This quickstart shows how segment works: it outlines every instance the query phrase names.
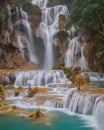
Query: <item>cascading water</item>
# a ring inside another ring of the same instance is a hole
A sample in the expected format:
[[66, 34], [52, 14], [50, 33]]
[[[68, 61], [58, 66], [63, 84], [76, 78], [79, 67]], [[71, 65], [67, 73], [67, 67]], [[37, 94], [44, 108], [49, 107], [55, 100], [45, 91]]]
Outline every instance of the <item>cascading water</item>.
[[77, 113], [87, 115], [93, 115], [94, 118], [97, 124], [98, 124], [99, 130], [104, 130], [104, 101], [103, 97], [104, 99], [103, 95], [97, 94], [91, 94], [85, 93], [87, 94], [80, 93], [76, 92], [78, 93], [70, 93], [67, 100], [66, 107], [67, 108], [71, 111], [75, 113]]
[[83, 70], [88, 70], [88, 67], [87, 62], [85, 58], [83, 53], [84, 45], [84, 40], [82, 43], [79, 41], [79, 37], [74, 37], [69, 43], [67, 51], [65, 55], [65, 67], [70, 68], [70, 67], [75, 68], [80, 67], [82, 71]]
[[104, 81], [104, 73], [91, 72], [86, 73], [88, 74], [90, 81]]
[[11, 22], [11, 10], [10, 5], [7, 5], [7, 9], [8, 19], [8, 28], [10, 26]]
[[[23, 24], [23, 25], [25, 28], [25, 32], [27, 36], [27, 40], [26, 38], [24, 38], [26, 43], [27, 43], [28, 51], [29, 53], [29, 57], [30, 61], [31, 61], [36, 64], [38, 64], [38, 60], [36, 56], [35, 47], [35, 43], [33, 37], [32, 31], [29, 23], [27, 13], [21, 9], [20, 10], [17, 8], [16, 7], [17, 19], [19, 22], [19, 24]], [[18, 29], [17, 27], [17, 37], [20, 51], [23, 58], [24, 60], [25, 58], [25, 56], [23, 48], [24, 45], [23, 44], [21, 41], [21, 37], [18, 31], [20, 31], [20, 27], [21, 26], [17, 25]], [[20, 11], [20, 15], [19, 13]]]
[[19, 45], [19, 49], [21, 53], [22, 58], [25, 60], [25, 56], [23, 47], [23, 43], [21, 42], [21, 38], [23, 37], [19, 36], [18, 35], [17, 33], [18, 45]]
[[63, 71], [59, 70], [60, 71], [48, 70], [46, 71], [33, 71], [21, 72], [17, 72], [15, 78], [16, 76], [16, 80], [15, 81], [14, 86], [22, 86], [26, 87], [29, 86], [33, 87], [40, 86], [45, 86], [50, 83], [61, 83], [65, 84], [69, 83], [69, 82], [66, 77]]
[[[58, 71], [53, 70], [49, 70], [45, 71], [36, 71], [20, 72], [16, 72], [15, 76], [15, 80], [14, 87], [18, 87], [18, 86], [22, 87], [26, 87], [30, 86], [32, 87], [47, 86], [50, 90], [50, 87], [52, 91], [47, 94], [48, 93], [45, 93], [47, 97], [42, 105], [45, 106], [53, 107], [58, 108], [63, 108], [66, 104], [66, 108], [73, 112], [81, 114], [89, 115], [94, 114], [94, 116], [100, 128], [100, 130], [104, 130], [104, 123], [103, 125], [104, 119], [104, 113], [103, 106], [104, 108], [104, 103], [101, 99], [102, 95], [96, 94], [83, 94], [75, 92], [69, 92], [69, 86], [70, 82], [66, 77], [63, 71], [57, 70]], [[46, 49], [44, 64], [44, 68], [47, 69], [52, 67], [54, 63], [54, 52], [53, 48], [54, 42], [53, 38], [55, 34], [59, 31], [58, 20], [59, 22], [59, 15], [62, 14], [66, 17], [68, 16], [68, 11], [66, 6], [61, 5], [49, 8], [46, 8], [47, 2], [47, 0], [34, 0], [33, 3], [38, 5], [42, 10], [42, 21], [40, 25], [40, 30], [42, 31], [43, 35], [44, 42]], [[65, 66], [68, 67], [74, 67], [72, 68], [80, 67], [82, 71], [83, 70], [88, 70], [87, 63], [83, 54], [84, 45], [80, 42], [78, 37], [74, 37], [69, 44], [69, 46], [65, 56]], [[28, 38], [23, 38], [26, 42], [28, 47], [31, 62], [37, 63], [37, 60], [35, 56], [35, 48], [31, 29], [26, 12], [24, 12], [21, 8], [19, 11], [17, 7], [17, 20], [20, 20], [20, 23], [24, 25], [27, 37]], [[26, 104], [29, 106], [32, 105], [37, 105], [36, 102], [36, 98], [40, 95], [35, 95], [35, 101], [34, 98], [29, 99], [25, 97], [25, 93], [23, 93], [20, 97], [24, 100], [19, 100], [19, 103]], [[18, 32], [17, 36], [21, 53], [25, 60], [25, 56], [23, 48], [22, 38]], [[100, 79], [103, 79], [104, 75], [96, 76], [92, 74], [89, 74], [89, 78], [94, 79], [100, 77]], [[68, 88], [60, 87], [58, 87], [58, 84], [68, 84]], [[54, 97], [54, 100], [48, 99], [49, 97], [47, 96], [48, 94]], [[9, 83], [10, 82], [9, 77], [8, 75], [5, 80]], [[10, 15], [8, 11], [8, 15], [10, 18]], [[65, 102], [66, 100], [67, 98], [67, 103]], [[14, 96], [13, 93], [12, 96]], [[44, 99], [44, 97], [41, 98]], [[20, 16], [21, 13], [21, 18]], [[54, 85], [57, 84], [56, 86]]]
[[36, 1], [38, 0], [33, 0], [33, 2], [31, 3], [38, 5], [42, 10], [42, 23], [41, 21], [39, 30], [41, 30], [44, 41], [45, 49], [44, 63], [44, 67], [42, 68], [47, 69], [52, 68], [55, 62], [55, 57], [54, 52], [55, 54], [53, 47], [55, 44], [54, 38], [53, 38], [55, 35], [59, 30], [59, 16], [60, 14], [65, 15], [65, 19], [69, 14], [69, 12], [67, 7], [63, 5], [60, 5], [48, 8], [46, 7], [48, 0], [40, 0]]
[[37, 5], [41, 8], [46, 8], [47, 4], [47, 1], [49, 0], [32, 0], [32, 3]]
[[66, 107], [69, 108], [70, 111], [81, 114], [88, 115], [92, 115], [93, 113], [94, 108], [95, 110], [96, 101], [101, 98], [101, 95], [97, 94], [84, 94], [76, 93], [72, 94], [72, 92], [68, 97]]
[[104, 101], [102, 101], [100, 100], [97, 104], [94, 112], [94, 116], [96, 120], [96, 122], [98, 125], [100, 129], [100, 130], [104, 130]]

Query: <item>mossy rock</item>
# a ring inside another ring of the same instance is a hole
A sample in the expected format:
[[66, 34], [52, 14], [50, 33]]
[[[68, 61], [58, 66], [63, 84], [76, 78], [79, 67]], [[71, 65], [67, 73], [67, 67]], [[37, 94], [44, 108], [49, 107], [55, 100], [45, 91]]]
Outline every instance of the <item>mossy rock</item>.
[[64, 62], [59, 62], [52, 68], [55, 70], [63, 70], [64, 68]]
[[47, 88], [39, 88], [37, 87], [32, 89], [30, 88], [29, 87], [29, 92], [28, 96], [31, 97], [33, 97], [35, 94], [47, 92]]
[[0, 85], [0, 100], [4, 100], [4, 96], [5, 98], [4, 94], [4, 90], [2, 85]]
[[4, 86], [0, 85], [0, 93], [4, 92], [3, 91], [3, 87]]
[[44, 117], [44, 114], [40, 111], [42, 110], [38, 109], [37, 110], [29, 115], [28, 118], [39, 118]]
[[18, 96], [20, 93], [21, 92], [23, 91], [22, 87], [19, 87], [15, 89], [14, 92], [14, 96]]

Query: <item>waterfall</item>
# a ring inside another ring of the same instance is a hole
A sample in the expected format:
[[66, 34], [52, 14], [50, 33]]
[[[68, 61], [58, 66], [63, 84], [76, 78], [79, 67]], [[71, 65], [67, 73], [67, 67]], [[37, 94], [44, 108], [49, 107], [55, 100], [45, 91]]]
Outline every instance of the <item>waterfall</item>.
[[17, 33], [17, 38], [19, 46], [19, 49], [21, 53], [22, 58], [25, 60], [25, 56], [23, 46], [23, 44], [21, 40], [22, 38], [20, 35], [19, 37]]
[[36, 70], [38, 71], [28, 71], [24, 72], [26, 71], [21, 72], [17, 72], [15, 75], [16, 79], [14, 84], [15, 88], [17, 86], [25, 86], [23, 87], [32, 86], [30, 87], [39, 86], [45, 86], [50, 83], [61, 83], [65, 84], [69, 83], [69, 82], [65, 75], [63, 71], [59, 70], [58, 71], [50, 70], [44, 71], [46, 70], [40, 71]]
[[11, 9], [10, 5], [7, 5], [7, 9], [8, 21], [8, 28], [11, 24]]
[[72, 92], [68, 97], [66, 107], [69, 108], [70, 111], [81, 114], [90, 115], [93, 113], [94, 107], [96, 103], [96, 100], [101, 96], [97, 94], [84, 94], [76, 93], [72, 94]]
[[91, 72], [86, 73], [88, 74], [90, 81], [104, 81], [104, 73]]
[[43, 66], [45, 66], [42, 68], [47, 69], [52, 68], [55, 63], [55, 57], [54, 52], [55, 54], [53, 47], [55, 44], [54, 38], [55, 34], [59, 31], [59, 15], [61, 14], [65, 15], [65, 19], [69, 14], [69, 12], [67, 7], [63, 5], [60, 5], [48, 8], [47, 6], [46, 8], [46, 5], [48, 1], [46, 0], [40, 0], [36, 1], [38, 0], [33, 0], [33, 2], [31, 3], [38, 5], [42, 10], [42, 23], [41, 21], [39, 30], [41, 30], [44, 42], [45, 48], [44, 64]]
[[48, 0], [32, 0], [32, 3], [37, 5], [41, 8], [46, 8]]
[[26, 27], [26, 30], [29, 43], [28, 41], [27, 44], [29, 53], [30, 61], [31, 61], [36, 64], [38, 63], [37, 56], [36, 58], [35, 48], [33, 36], [31, 28], [29, 22], [25, 20], [22, 20], [23, 25]]
[[94, 112], [94, 116], [98, 125], [100, 129], [100, 130], [104, 130], [104, 101], [102, 101], [100, 100], [97, 104]]
[[80, 67], [82, 71], [83, 70], [88, 70], [88, 67], [87, 62], [85, 58], [83, 53], [84, 45], [84, 40], [82, 44], [79, 40], [79, 37], [74, 37], [69, 43], [67, 51], [65, 55], [65, 67], [70, 68], [70, 67], [75, 68]]
[[[32, 32], [29, 21], [28, 22], [28, 17], [26, 12], [21, 9], [18, 9], [16, 6], [17, 21], [19, 21], [19, 24], [23, 24], [23, 25], [25, 28], [25, 30], [24, 30], [27, 36], [27, 38], [24, 37], [25, 41], [27, 44], [28, 51], [29, 53], [29, 57], [30, 61], [36, 64], [38, 64], [38, 60], [36, 56], [35, 45], [35, 44]], [[17, 37], [19, 48], [20, 51], [23, 59], [25, 59], [24, 48], [23, 50], [24, 46], [21, 39], [23, 36], [22, 37], [20, 33], [19, 35], [20, 27], [21, 26], [17, 25]]]
[[94, 118], [97, 124], [100, 129], [98, 130], [104, 130], [104, 100], [102, 98], [104, 95], [99, 94], [95, 94], [81, 93], [77, 92], [73, 93], [74, 92], [70, 93], [67, 99], [66, 108], [67, 108], [71, 111], [75, 113], [77, 113], [87, 115], [93, 115]]
[[46, 101], [44, 104], [45, 107], [49, 107], [58, 108], [63, 108], [64, 106], [65, 105], [61, 102], [53, 101], [54, 102], [50, 101]]

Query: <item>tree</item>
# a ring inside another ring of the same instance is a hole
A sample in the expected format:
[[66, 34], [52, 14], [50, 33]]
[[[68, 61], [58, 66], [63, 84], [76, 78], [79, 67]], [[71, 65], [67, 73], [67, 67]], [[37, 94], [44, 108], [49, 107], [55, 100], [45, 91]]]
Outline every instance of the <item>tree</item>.
[[[77, 31], [79, 32], [83, 32], [83, 33], [88, 35], [92, 37], [88, 40], [90, 40], [94, 42], [96, 47], [96, 53], [98, 53], [98, 55], [101, 49], [98, 48], [102, 47], [104, 51], [104, 43], [103, 45], [104, 41], [104, 1], [102, 0], [73, 0], [72, 2], [71, 0], [71, 5], [69, 6], [70, 8], [69, 7], [70, 13], [70, 15], [66, 21], [66, 26], [68, 27], [72, 27], [70, 26], [74, 25], [78, 26]], [[104, 54], [103, 50], [102, 52], [101, 54]]]
[[79, 91], [80, 91], [82, 85], [87, 84], [88, 84], [88, 80], [84, 78], [80, 75], [77, 75], [74, 80], [74, 85], [76, 86]]

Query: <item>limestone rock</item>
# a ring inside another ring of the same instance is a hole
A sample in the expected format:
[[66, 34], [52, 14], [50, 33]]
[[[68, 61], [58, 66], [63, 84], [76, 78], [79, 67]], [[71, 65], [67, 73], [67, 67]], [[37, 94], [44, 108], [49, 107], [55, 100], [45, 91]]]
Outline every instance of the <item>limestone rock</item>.
[[15, 96], [18, 96], [20, 92], [24, 91], [23, 90], [22, 87], [17, 87], [19, 88], [15, 88], [14, 93]]

